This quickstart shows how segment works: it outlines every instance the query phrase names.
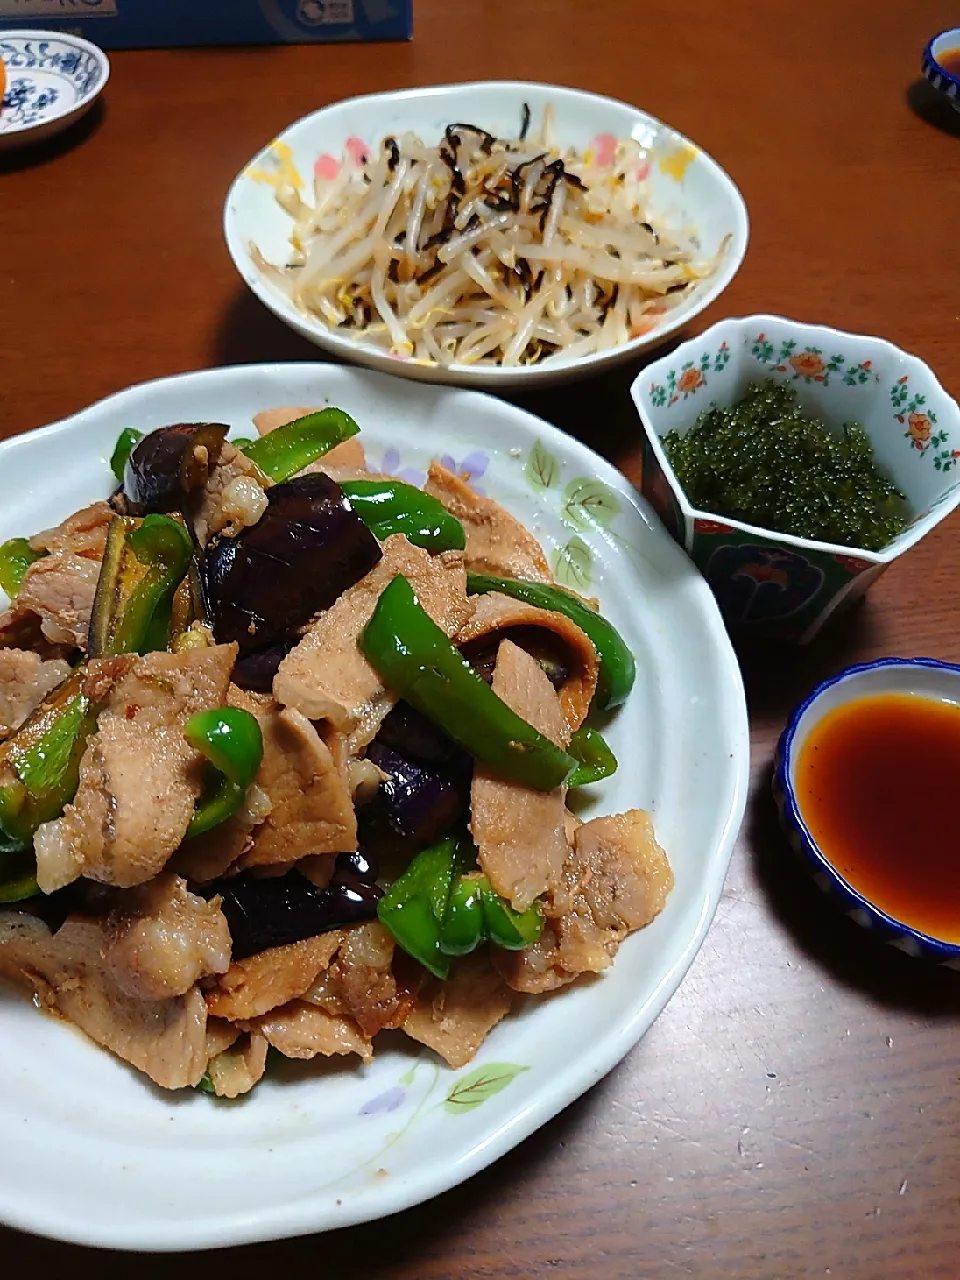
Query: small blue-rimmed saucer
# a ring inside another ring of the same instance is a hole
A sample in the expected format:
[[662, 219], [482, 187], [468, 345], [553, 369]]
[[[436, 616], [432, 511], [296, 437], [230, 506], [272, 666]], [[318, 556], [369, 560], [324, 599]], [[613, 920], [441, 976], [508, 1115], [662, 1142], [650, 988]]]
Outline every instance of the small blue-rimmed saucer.
[[938, 60], [947, 53], [960, 49], [960, 27], [956, 27], [939, 34], [930, 41], [924, 51], [922, 63], [922, 74], [949, 102], [955, 110], [960, 111], [960, 76], [944, 68]]
[[926, 658], [907, 659], [890, 658], [848, 668], [818, 686], [792, 714], [779, 741], [775, 758], [773, 790], [784, 830], [793, 849], [812, 864], [814, 882], [858, 924], [877, 933], [882, 940], [910, 955], [960, 970], [960, 945], [944, 942], [924, 934], [887, 915], [848, 884], [818, 846], [800, 812], [794, 784], [794, 770], [801, 749], [811, 730], [826, 714], [841, 705], [861, 697], [892, 693], [911, 694], [960, 705], [960, 667]]
[[93, 44], [77, 36], [38, 30], [0, 31], [0, 54], [6, 73], [6, 87], [0, 108], [0, 149], [29, 144], [50, 137], [71, 125], [89, 109], [108, 81], [110, 67], [106, 55]]

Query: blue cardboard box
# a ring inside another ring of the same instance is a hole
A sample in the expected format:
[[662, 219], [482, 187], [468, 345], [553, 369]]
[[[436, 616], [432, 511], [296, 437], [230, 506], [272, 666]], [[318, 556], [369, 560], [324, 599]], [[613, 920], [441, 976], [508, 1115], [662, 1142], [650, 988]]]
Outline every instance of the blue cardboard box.
[[412, 0], [0, 0], [0, 40], [6, 27], [64, 29], [81, 35], [104, 48], [122, 48], [411, 39], [412, 33]]

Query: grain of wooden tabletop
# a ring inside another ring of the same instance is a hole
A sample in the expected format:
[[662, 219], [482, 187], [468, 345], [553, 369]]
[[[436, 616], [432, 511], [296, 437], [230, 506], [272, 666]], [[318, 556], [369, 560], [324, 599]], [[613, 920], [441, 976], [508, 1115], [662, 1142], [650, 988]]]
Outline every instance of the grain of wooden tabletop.
[[[63, 142], [0, 158], [0, 436], [50, 422], [130, 383], [209, 365], [317, 356], [239, 285], [221, 241], [220, 210], [228, 182], [252, 152], [292, 119], [344, 95], [458, 79], [531, 77], [571, 84], [635, 102], [693, 137], [728, 169], [749, 204], [753, 238], [741, 275], [702, 322], [763, 310], [884, 336], [925, 358], [954, 396], [960, 392], [960, 116], [938, 108], [916, 77], [925, 40], [957, 19], [947, 0], [811, 0], [803, 7], [687, 0], [683, 5], [571, 0], [416, 0], [416, 38], [410, 45], [118, 53], [101, 109]], [[659, 1277], [960, 1278], [960, 975], [923, 968], [832, 914], [784, 851], [767, 793], [772, 748], [787, 711], [812, 683], [851, 661], [898, 653], [960, 661], [960, 513], [889, 570], [862, 607], [801, 653], [743, 655], [753, 725], [754, 791], [717, 918], [688, 977], [652, 1030], [608, 1078], [504, 1160], [448, 1195], [390, 1220], [320, 1237], [194, 1257], [128, 1259], [2, 1233], [3, 1274], [119, 1277], [302, 1274], [349, 1280], [548, 1277], [654, 1280]], [[591, 443], [637, 479], [636, 429], [625, 394], [633, 371], [518, 400]], [[938, 777], [932, 760], [905, 762], [906, 783], [952, 805], [958, 780]]]

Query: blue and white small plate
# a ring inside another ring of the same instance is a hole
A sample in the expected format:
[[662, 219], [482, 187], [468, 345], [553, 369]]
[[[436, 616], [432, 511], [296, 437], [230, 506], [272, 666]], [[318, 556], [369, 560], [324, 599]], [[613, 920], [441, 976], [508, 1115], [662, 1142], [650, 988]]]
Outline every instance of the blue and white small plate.
[[960, 77], [942, 66], [939, 59], [946, 54], [960, 49], [960, 26], [941, 33], [932, 39], [925, 48], [922, 63], [922, 73], [935, 89], [945, 97], [953, 108], [960, 113]]
[[849, 667], [819, 685], [793, 712], [778, 743], [774, 766], [773, 791], [782, 825], [791, 847], [812, 866], [814, 882], [856, 923], [873, 932], [879, 939], [914, 957], [960, 970], [960, 946], [930, 937], [886, 914], [849, 884], [817, 844], [801, 812], [795, 788], [795, 771], [800, 752], [812, 729], [833, 709], [859, 698], [888, 694], [910, 694], [941, 702], [960, 704], [960, 666], [923, 658], [905, 659], [889, 658]]
[[80, 37], [40, 30], [14, 30], [0, 33], [0, 55], [6, 71], [6, 86], [0, 109], [0, 149], [24, 145], [50, 137], [71, 125], [89, 109], [107, 82], [110, 68], [108, 58], [99, 48]]

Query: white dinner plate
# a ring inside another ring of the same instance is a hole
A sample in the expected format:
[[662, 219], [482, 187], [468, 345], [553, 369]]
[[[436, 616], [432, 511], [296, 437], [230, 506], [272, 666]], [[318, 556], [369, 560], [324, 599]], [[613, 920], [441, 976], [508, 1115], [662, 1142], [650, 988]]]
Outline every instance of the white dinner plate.
[[[713, 303], [736, 275], [746, 252], [749, 220], [743, 197], [732, 180], [709, 155], [673, 128], [634, 106], [578, 89], [533, 82], [491, 81], [425, 87], [363, 96], [330, 104], [290, 125], [243, 168], [229, 191], [223, 215], [226, 244], [239, 274], [257, 297], [287, 325], [339, 358], [414, 379], [494, 390], [557, 382], [595, 375], [658, 345]], [[250, 252], [253, 244], [276, 266], [289, 262], [292, 220], [277, 202], [270, 181], [282, 148], [287, 148], [309, 202], [312, 198], [314, 166], [320, 158], [339, 160], [346, 146], [373, 148], [387, 135], [411, 130], [428, 143], [437, 142], [450, 122], [471, 122], [505, 138], [517, 135], [524, 103], [538, 122], [547, 106], [553, 109], [558, 145], [599, 151], [620, 138], [634, 138], [645, 150], [652, 211], [670, 227], [692, 229], [707, 256], [722, 252], [714, 273], [691, 288], [680, 306], [664, 315], [657, 329], [614, 348], [571, 359], [560, 354], [532, 365], [459, 364], [443, 365], [398, 358], [373, 344], [344, 337], [318, 317], [302, 311], [265, 277]]]
[[592, 789], [583, 816], [647, 807], [677, 876], [666, 908], [651, 926], [627, 940], [608, 973], [543, 1000], [531, 999], [494, 1029], [471, 1065], [455, 1072], [395, 1032], [367, 1067], [346, 1059], [274, 1069], [246, 1100], [227, 1104], [190, 1090], [166, 1094], [69, 1026], [40, 1013], [18, 992], [0, 992], [0, 1219], [20, 1228], [92, 1245], [160, 1251], [219, 1246], [320, 1231], [381, 1217], [440, 1193], [493, 1162], [590, 1087], [619, 1061], [662, 1010], [697, 952], [715, 910], [744, 807], [748, 768], [747, 718], [740, 672], [713, 599], [704, 582], [620, 473], [581, 444], [515, 407], [473, 392], [433, 387], [340, 367], [304, 363], [238, 367], [188, 374], [128, 389], [56, 425], [0, 443], [0, 540], [50, 525], [112, 489], [107, 460], [121, 428], [213, 419], [249, 436], [251, 415], [272, 405], [338, 404], [358, 419], [371, 464], [394, 473], [422, 472], [432, 456], [446, 455], [487, 494], [501, 501], [543, 540], [561, 579], [596, 597], [637, 655], [635, 692], [603, 729], [621, 762], [619, 773]]

